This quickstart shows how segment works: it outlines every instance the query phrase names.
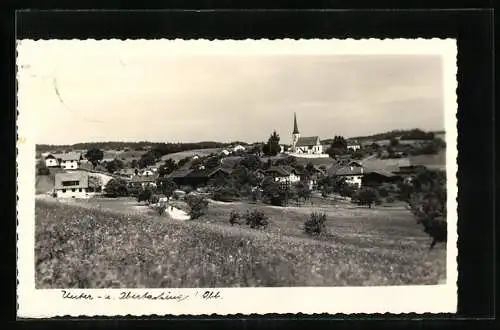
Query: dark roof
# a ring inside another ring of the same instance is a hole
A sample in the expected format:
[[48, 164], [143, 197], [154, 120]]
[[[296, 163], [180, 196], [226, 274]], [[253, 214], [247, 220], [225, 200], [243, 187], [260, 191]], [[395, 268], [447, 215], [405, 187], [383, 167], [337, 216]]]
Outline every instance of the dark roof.
[[300, 137], [297, 142], [296, 146], [298, 147], [305, 146], [309, 146], [316, 145], [319, 139], [319, 137], [317, 136], [312, 136], [310, 137]]
[[358, 166], [345, 166], [338, 169], [335, 174], [340, 176], [359, 175], [363, 174], [363, 168]]
[[377, 174], [386, 177], [390, 178], [391, 177], [395, 177], [396, 175], [390, 172], [383, 170], [372, 170], [366, 173], [367, 174]]
[[281, 165], [283, 166], [273, 166], [266, 170], [267, 173], [275, 173], [282, 176], [288, 176], [292, 173], [298, 174], [296, 170], [293, 167], [285, 165]]
[[194, 171], [188, 167], [184, 167], [174, 171], [168, 175], [167, 176], [167, 177], [172, 178], [176, 178], [185, 177]]
[[[88, 186], [88, 173], [81, 171], [77, 171], [79, 172], [68, 172], [56, 173], [55, 176], [55, 189], [62, 189], [83, 188], [87, 188]], [[64, 181], [78, 181], [78, 185], [67, 186], [63, 186], [62, 183]]]

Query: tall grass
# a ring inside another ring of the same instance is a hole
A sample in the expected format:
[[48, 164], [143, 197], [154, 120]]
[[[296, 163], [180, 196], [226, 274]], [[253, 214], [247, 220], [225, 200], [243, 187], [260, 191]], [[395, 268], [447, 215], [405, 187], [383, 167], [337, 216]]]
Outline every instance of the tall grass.
[[273, 233], [245, 228], [195, 222], [175, 222], [152, 216], [136, 216], [41, 201], [36, 201], [35, 260], [36, 258], [36, 288], [115, 288], [132, 287], [138, 288], [185, 287], [291, 286], [318, 286], [432, 284], [443, 278], [445, 273], [444, 260], [436, 258], [437, 250], [429, 253], [426, 249], [397, 250], [391, 251], [372, 248], [358, 248], [354, 245], [330, 243], [301, 238], [295, 238]]

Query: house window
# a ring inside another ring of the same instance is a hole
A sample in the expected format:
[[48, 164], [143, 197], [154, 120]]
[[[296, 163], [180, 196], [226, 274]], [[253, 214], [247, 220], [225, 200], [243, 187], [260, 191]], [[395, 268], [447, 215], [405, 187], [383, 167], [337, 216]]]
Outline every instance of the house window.
[[62, 189], [62, 193], [65, 193], [66, 191], [66, 189]]
[[72, 188], [72, 192], [75, 192], [77, 190], [74, 188]]
[[79, 188], [79, 192], [82, 192], [82, 188]]
[[79, 181], [63, 181], [62, 184], [62, 186], [72, 186], [79, 185]]

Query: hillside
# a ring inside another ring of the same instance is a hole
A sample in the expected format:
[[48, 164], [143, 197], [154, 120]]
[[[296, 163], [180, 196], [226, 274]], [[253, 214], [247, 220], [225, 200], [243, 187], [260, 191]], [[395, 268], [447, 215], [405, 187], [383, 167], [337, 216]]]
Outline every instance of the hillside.
[[[368, 246], [361, 244], [366, 238], [359, 237], [347, 243], [293, 237], [263, 230], [256, 230], [246, 227], [211, 224], [194, 221], [175, 221], [148, 215], [141, 216], [113, 211], [98, 210], [37, 200], [35, 212], [37, 221], [35, 230], [36, 288], [99, 288], [180, 287], [301, 286], [348, 286], [425, 284], [436, 283], [445, 276], [445, 249], [429, 251], [427, 242], [409, 244], [395, 233], [391, 234], [392, 239], [379, 246], [375, 241]], [[363, 228], [341, 220], [338, 225], [351, 226], [351, 232], [363, 233]]]

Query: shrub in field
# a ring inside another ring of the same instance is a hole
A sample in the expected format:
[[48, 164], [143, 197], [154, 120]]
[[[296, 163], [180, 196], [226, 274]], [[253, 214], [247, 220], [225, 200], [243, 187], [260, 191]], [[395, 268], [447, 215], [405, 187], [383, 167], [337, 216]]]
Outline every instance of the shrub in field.
[[367, 205], [370, 209], [375, 202], [379, 201], [379, 197], [377, 192], [374, 188], [368, 187], [360, 189], [356, 194], [355, 194], [352, 201], [360, 205]]
[[240, 220], [241, 217], [239, 213], [238, 212], [233, 210], [233, 212], [232, 210], [229, 217], [229, 221], [232, 226], [236, 224], [240, 224], [239, 220]]
[[204, 198], [200, 196], [191, 195], [187, 196], [186, 196], [185, 200], [189, 207], [189, 211], [188, 213], [191, 219], [195, 219], [200, 217], [200, 216], [204, 215], [208, 207], [208, 201]]
[[304, 226], [304, 230], [307, 234], [314, 235], [318, 235], [323, 234], [326, 228], [326, 213], [312, 212], [309, 219], [305, 221]]
[[246, 224], [255, 229], [256, 228], [266, 228], [269, 224], [269, 220], [268, 218], [262, 211], [258, 210], [254, 210], [252, 211], [247, 211], [245, 215], [246, 220]]
[[147, 189], [143, 189], [139, 194], [137, 198], [137, 200], [139, 203], [145, 201], [149, 201], [153, 195], [151, 190]]

